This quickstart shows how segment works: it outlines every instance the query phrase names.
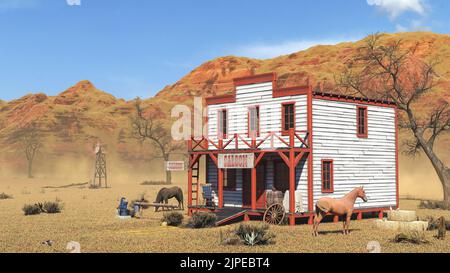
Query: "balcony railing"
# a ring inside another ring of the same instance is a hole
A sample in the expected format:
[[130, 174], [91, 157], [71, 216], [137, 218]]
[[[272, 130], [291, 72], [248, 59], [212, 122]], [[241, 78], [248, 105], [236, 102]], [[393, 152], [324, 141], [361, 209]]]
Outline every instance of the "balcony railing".
[[306, 131], [301, 131], [292, 129], [286, 134], [279, 132], [267, 132], [258, 137], [250, 137], [246, 134], [233, 134], [228, 138], [224, 139], [219, 137], [213, 138], [203, 136], [199, 140], [192, 136], [188, 143], [188, 148], [190, 152], [197, 151], [220, 150], [249, 150], [247, 149], [256, 150], [274, 150], [279, 149], [302, 148], [309, 149], [309, 133]]

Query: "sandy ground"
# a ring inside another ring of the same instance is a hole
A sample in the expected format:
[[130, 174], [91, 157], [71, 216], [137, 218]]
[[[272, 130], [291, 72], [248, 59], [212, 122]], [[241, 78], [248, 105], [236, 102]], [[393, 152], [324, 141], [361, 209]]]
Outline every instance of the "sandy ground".
[[[374, 227], [372, 219], [351, 222], [351, 236], [340, 235], [341, 223], [323, 223], [320, 228], [322, 234], [317, 238], [311, 237], [311, 227], [306, 225], [295, 226], [271, 227], [271, 231], [276, 234], [276, 243], [268, 246], [255, 247], [237, 246], [224, 246], [219, 243], [220, 230], [224, 231], [235, 228], [234, 226], [198, 230], [160, 226], [161, 214], [146, 209], [143, 219], [120, 220], [115, 217], [115, 210], [122, 195], [132, 200], [145, 191], [148, 199], [152, 200], [160, 186], [143, 186], [138, 183], [132, 184], [116, 183], [109, 189], [94, 190], [86, 188], [42, 189], [43, 186], [61, 185], [80, 182], [76, 181], [65, 182], [46, 179], [1, 179], [0, 191], [13, 195], [14, 199], [0, 200], [0, 252], [66, 252], [66, 244], [70, 241], [80, 242], [82, 252], [292, 252], [296, 253], [311, 252], [365, 252], [368, 241], [380, 241], [383, 252], [450, 252], [450, 236], [444, 241], [435, 240], [435, 231], [426, 232], [426, 236], [430, 243], [421, 245], [405, 244], [398, 244], [391, 241], [397, 233], [379, 230]], [[21, 209], [25, 203], [31, 203], [56, 200], [61, 199], [65, 206], [62, 213], [53, 215], [45, 214], [34, 216], [24, 216]], [[431, 210], [417, 210], [418, 200], [401, 200], [401, 207], [418, 211], [419, 216], [431, 215], [436, 216], [444, 215], [450, 220], [450, 211]], [[39, 244], [47, 239], [55, 242], [52, 247]]]

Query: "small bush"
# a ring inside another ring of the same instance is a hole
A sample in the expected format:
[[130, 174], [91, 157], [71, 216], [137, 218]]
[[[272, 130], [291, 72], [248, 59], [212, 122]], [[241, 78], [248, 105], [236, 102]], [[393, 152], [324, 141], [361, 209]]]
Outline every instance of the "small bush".
[[237, 245], [241, 244], [241, 241], [234, 231], [227, 230], [224, 235], [221, 229], [219, 234], [220, 236], [219, 242], [220, 240], [220, 244], [227, 245]]
[[183, 220], [184, 217], [182, 213], [178, 212], [168, 212], [163, 214], [162, 222], [166, 222], [168, 226], [178, 226], [182, 224]]
[[265, 224], [256, 224], [258, 225], [242, 223], [244, 224], [240, 224], [235, 233], [245, 244], [250, 246], [261, 245], [265, 245], [270, 244], [275, 237], [274, 234], [269, 233], [269, 225]]
[[435, 209], [450, 210], [450, 203], [448, 203], [441, 201], [421, 201], [419, 205], [419, 208], [424, 209]]
[[415, 232], [401, 233], [395, 236], [394, 241], [396, 243], [404, 243], [421, 244], [428, 243], [428, 242], [425, 237], [425, 233], [423, 232], [413, 231]]
[[28, 204], [25, 204], [23, 208], [24, 215], [28, 216], [29, 215], [37, 215], [41, 213], [42, 212], [42, 208], [37, 204], [32, 205]]
[[9, 195], [5, 193], [0, 193], [0, 200], [12, 199], [13, 198], [12, 195]]
[[56, 213], [60, 213], [62, 209], [62, 205], [58, 202], [45, 202], [42, 207], [44, 212], [47, 213], [52, 214]]
[[212, 227], [216, 226], [217, 218], [215, 214], [207, 212], [195, 212], [192, 216], [190, 220], [190, 225], [194, 228], [203, 228]]

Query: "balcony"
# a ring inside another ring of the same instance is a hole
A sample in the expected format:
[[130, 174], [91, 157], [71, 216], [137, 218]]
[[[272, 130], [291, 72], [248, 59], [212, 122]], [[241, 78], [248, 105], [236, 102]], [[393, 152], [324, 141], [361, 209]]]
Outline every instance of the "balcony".
[[275, 151], [296, 149], [295, 150], [309, 151], [310, 145], [310, 139], [308, 131], [303, 131], [291, 129], [288, 134], [280, 132], [271, 132], [261, 133], [260, 136], [254, 137], [249, 136], [246, 134], [233, 134], [226, 138], [215, 137], [211, 138], [204, 136], [200, 139], [196, 139], [193, 135], [188, 142], [188, 149], [190, 153], [215, 152], [231, 152], [256, 151], [254, 152], [263, 151]]

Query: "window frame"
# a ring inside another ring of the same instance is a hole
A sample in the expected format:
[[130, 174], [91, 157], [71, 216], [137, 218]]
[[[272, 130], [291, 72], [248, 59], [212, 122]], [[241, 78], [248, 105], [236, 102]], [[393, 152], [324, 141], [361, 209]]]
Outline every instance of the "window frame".
[[[334, 193], [334, 160], [332, 159], [322, 159], [321, 162], [321, 183], [322, 193]], [[330, 168], [329, 173], [330, 171], [330, 182], [329, 180], [330, 187], [329, 189], [324, 187], [325, 185], [325, 173], [324, 166], [329, 163]]]
[[[260, 116], [261, 114], [259, 105], [253, 105], [255, 106], [250, 106], [248, 107], [247, 118], [247, 137], [251, 138], [254, 134], [255, 135], [255, 137], [260, 137]], [[257, 128], [256, 132], [254, 132], [251, 130], [251, 111], [254, 109], [256, 109], [257, 113], [257, 125], [256, 123]], [[255, 134], [253, 133], [257, 133]]]
[[[356, 133], [358, 138], [368, 138], [368, 107], [366, 106], [357, 106], [356, 111]], [[364, 110], [364, 133], [361, 133], [360, 131], [361, 126], [362, 127], [360, 123], [361, 123], [360, 110]]]
[[[286, 102], [282, 103], [281, 108], [281, 132], [283, 136], [285, 136], [289, 135], [289, 130], [292, 129], [296, 130], [296, 102], [294, 101], [290, 101], [292, 102]], [[293, 125], [293, 127], [288, 130], [285, 130], [285, 107], [291, 105], [292, 105]]]
[[[228, 137], [229, 126], [228, 119], [228, 111], [226, 108], [222, 108], [217, 111], [217, 133], [218, 139], [227, 139]], [[224, 134], [223, 129], [223, 127], [222, 129], [223, 123], [221, 116], [222, 118], [224, 113], [226, 114], [225, 121], [226, 130]], [[222, 112], [222, 117], [221, 115]]]

